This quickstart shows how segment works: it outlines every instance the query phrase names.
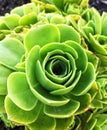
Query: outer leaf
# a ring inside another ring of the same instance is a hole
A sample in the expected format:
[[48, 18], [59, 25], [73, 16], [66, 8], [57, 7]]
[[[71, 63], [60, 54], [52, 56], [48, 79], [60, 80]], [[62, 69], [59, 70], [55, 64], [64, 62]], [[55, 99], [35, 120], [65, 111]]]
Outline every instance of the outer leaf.
[[7, 84], [8, 88], [8, 95], [11, 100], [19, 107], [22, 109], [28, 111], [26, 110], [30, 110], [34, 108], [37, 102], [37, 99], [36, 98], [31, 91], [29, 86], [27, 82], [25, 73], [21, 72], [15, 72], [13, 73], [9, 76]]
[[57, 24], [64, 24], [65, 23], [65, 19], [62, 15], [54, 14], [50, 20], [50, 23]]
[[102, 126], [107, 123], [107, 114], [98, 114], [97, 116], [96, 114], [97, 121], [96, 125], [101, 126]]
[[4, 21], [0, 21], [0, 30], [8, 30], [9, 29]]
[[87, 26], [83, 26], [85, 27], [82, 27], [83, 32], [82, 33], [86, 39], [89, 39], [89, 34], [92, 33], [90, 34], [94, 35], [94, 31], [92, 27]]
[[1, 114], [5, 113], [4, 102], [5, 96], [3, 95], [2, 97], [0, 94], [0, 114]]
[[84, 124], [83, 129], [84, 130], [93, 130], [96, 124], [97, 120], [98, 119], [93, 119], [88, 122], [89, 123]]
[[56, 123], [55, 119], [44, 114], [43, 110], [42, 109], [39, 115], [37, 120], [31, 124], [28, 125], [28, 128], [32, 130], [55, 130]]
[[97, 94], [98, 92], [98, 86], [96, 82], [94, 82], [91, 87], [91, 88], [88, 92], [91, 96], [92, 101], [93, 100]]
[[6, 95], [5, 102], [5, 107], [7, 115], [9, 120], [20, 123], [20, 124], [24, 124], [24, 125], [34, 122], [38, 117], [41, 107], [41, 103], [39, 102], [37, 102], [36, 106], [30, 111], [25, 111], [21, 109], [13, 103], [9, 97], [7, 96]]
[[8, 16], [4, 17], [4, 20], [6, 24], [11, 30], [15, 28], [15, 27], [19, 25], [19, 22], [18, 24], [20, 17], [20, 16], [16, 14], [12, 14], [10, 15], [6, 15]]
[[103, 66], [107, 66], [107, 55], [97, 54], [97, 55], [99, 58], [101, 62], [102, 67]]
[[20, 7], [17, 7], [13, 9], [12, 9], [10, 13], [12, 14], [16, 14], [20, 16], [23, 16], [24, 14], [23, 10], [23, 6], [18, 6]]
[[24, 48], [22, 44], [19, 40], [12, 38], [7, 38], [3, 40], [0, 42], [0, 63], [4, 65], [13, 69], [16, 69], [14, 67], [20, 60], [25, 51], [24, 52]]
[[9, 75], [13, 72], [11, 69], [9, 69], [6, 67], [0, 64], [0, 95], [4, 95], [7, 94], [7, 79]]
[[72, 100], [66, 104], [62, 106], [57, 107], [55, 106], [56, 107], [50, 106], [45, 105], [44, 111], [46, 115], [47, 114], [49, 116], [56, 118], [67, 118], [73, 116], [73, 115], [78, 109], [80, 105], [78, 101]]
[[74, 29], [73, 27], [63, 24], [60, 24], [56, 26], [59, 28], [60, 34], [60, 42], [64, 42], [68, 40], [72, 40], [78, 43], [80, 43], [80, 37], [79, 33], [75, 30]]
[[74, 121], [74, 116], [72, 116], [68, 118], [60, 119], [56, 118], [56, 126], [55, 130], [65, 130], [69, 129], [70, 125], [73, 125]]
[[87, 56], [88, 58], [88, 62], [90, 62], [94, 65], [95, 71], [97, 69], [99, 61], [99, 59], [94, 53], [90, 51], [86, 51]]
[[80, 106], [78, 110], [76, 112], [77, 115], [83, 113], [89, 109], [91, 101], [91, 95], [87, 93], [87, 94], [80, 96], [76, 96], [78, 97], [72, 96], [74, 97], [70, 98], [76, 100], [80, 102]]
[[25, 44], [25, 48], [26, 46], [27, 51], [30, 51], [33, 46], [38, 45], [42, 47], [44, 45], [48, 43], [55, 42], [59, 42], [60, 36], [58, 28], [54, 25], [50, 24], [44, 24], [46, 25], [37, 26], [37, 27], [32, 29], [26, 34], [24, 42]]
[[25, 26], [23, 25], [28, 25], [35, 24], [37, 22], [37, 18], [36, 13], [31, 13], [27, 15], [24, 15], [24, 16], [20, 18], [19, 23], [19, 24]]
[[105, 125], [101, 127], [103, 128], [100, 130], [107, 130], [107, 125]]
[[24, 15], [26, 15], [33, 12], [36, 12], [36, 7], [35, 3], [31, 2], [33, 3], [29, 3], [23, 6], [24, 11]]
[[74, 123], [71, 127], [71, 130], [73, 125], [73, 129], [78, 130], [81, 128], [81, 121], [79, 117], [80, 116], [75, 116], [75, 126]]
[[88, 66], [86, 71], [82, 74], [80, 79], [76, 86], [75, 87], [72, 91], [73, 94], [76, 95], [82, 95], [86, 93], [91, 87], [91, 86], [95, 80], [95, 71], [93, 65], [90, 63], [88, 63]]
[[41, 88], [43, 87], [39, 85], [41, 84], [36, 84], [33, 88], [31, 85], [31, 89], [34, 94], [39, 100], [45, 104], [46, 104], [50, 106], [60, 106], [65, 104], [69, 102], [69, 99], [65, 98], [62, 96], [56, 96], [52, 95], [47, 91], [43, 88]]
[[107, 14], [104, 12], [102, 15], [102, 34], [107, 36], [107, 30], [105, 29], [107, 25]]
[[99, 43], [93, 36], [92, 34], [88, 35], [90, 36], [90, 43], [89, 43], [94, 51], [100, 54], [107, 55], [107, 52], [105, 48], [101, 45]]
[[91, 107], [94, 108], [99, 108], [97, 109], [101, 108], [102, 110], [103, 106], [103, 103], [102, 105], [101, 100], [96, 99], [95, 98], [91, 104]]
[[37, 79], [35, 77], [35, 72], [34, 74], [35, 66], [35, 61], [36, 63], [39, 58], [39, 55], [40, 47], [36, 45], [37, 46], [33, 47], [29, 53], [29, 54], [26, 60], [26, 74], [27, 80], [30, 85], [30, 86], [34, 87], [36, 83], [37, 84], [38, 83]]
[[[95, 34], [101, 34], [101, 18], [99, 13], [96, 9], [92, 8], [91, 7], [91, 11], [90, 9], [91, 13], [92, 19], [95, 25], [94, 31], [95, 29]], [[94, 14], [94, 15], [93, 16], [93, 14]]]
[[59, 1], [55, 0], [52, 0], [52, 1], [55, 5], [57, 7], [62, 10], [63, 9], [64, 1], [65, 0], [57, 0]]

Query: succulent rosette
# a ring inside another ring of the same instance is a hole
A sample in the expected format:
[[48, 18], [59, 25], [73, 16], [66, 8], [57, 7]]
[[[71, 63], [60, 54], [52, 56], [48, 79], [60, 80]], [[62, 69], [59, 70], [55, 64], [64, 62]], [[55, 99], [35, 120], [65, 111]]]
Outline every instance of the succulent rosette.
[[105, 113], [103, 112], [105, 111], [99, 110], [101, 111], [97, 110], [91, 111], [92, 110], [88, 111], [82, 114], [78, 117], [77, 115], [76, 119], [76, 123], [74, 127], [76, 130], [78, 130], [77, 126], [83, 130], [89, 129], [90, 130], [106, 130], [107, 128], [107, 114]]
[[[31, 28], [26, 34], [24, 38], [24, 46], [22, 43], [21, 45], [25, 50], [25, 54], [20, 52], [22, 57], [25, 56], [22, 61], [17, 59], [17, 56], [13, 54], [16, 58], [15, 60], [20, 62], [15, 62], [10, 56], [10, 60], [5, 62], [5, 57], [3, 63], [7, 67], [11, 68], [10, 64], [17, 66], [15, 67], [21, 71], [12, 72], [9, 76], [7, 82], [7, 87], [8, 93], [5, 99], [5, 109], [8, 117], [11, 121], [29, 126], [29, 128], [34, 129], [38, 128], [38, 122], [44, 118], [44, 122], [47, 120], [52, 124], [48, 127], [56, 130], [58, 126], [59, 128], [60, 121], [64, 122], [64, 119], [69, 121], [75, 115], [82, 113], [88, 109], [91, 101], [91, 93], [87, 91], [89, 91], [92, 87], [95, 80], [95, 69], [93, 63], [90, 62], [84, 48], [81, 47], [80, 38], [79, 34], [71, 27], [67, 25], [63, 24], [53, 25], [55, 24], [47, 24], [43, 25], [39, 25], [35, 28]], [[9, 51], [19, 55], [18, 51], [16, 47], [11, 46]], [[4, 38], [0, 45], [9, 44]], [[23, 67], [24, 65], [23, 73], [18, 67]], [[43, 123], [42, 128], [46, 127], [48, 129], [46, 125]], [[3, 50], [2, 56], [6, 57]], [[66, 130], [66, 124], [64, 124], [65, 128]], [[11, 42], [14, 39], [10, 39]], [[69, 125], [72, 123], [70, 121]], [[13, 43], [14, 46], [14, 40]]]
[[80, 31], [84, 39], [84, 42], [89, 50], [91, 50], [99, 59], [99, 64], [97, 70], [97, 80], [98, 92], [96, 96], [91, 105], [92, 105], [92, 108], [96, 108], [100, 111], [102, 108], [105, 112], [106, 110], [106, 103], [107, 89], [106, 91], [107, 83], [107, 41], [106, 43], [107, 38], [107, 34], [105, 28], [107, 24], [107, 14], [104, 12], [101, 16], [97, 10], [93, 8], [91, 8], [86, 10], [85, 10], [81, 18], [78, 22], [79, 31]]
[[101, 64], [102, 68], [104, 66], [107, 66], [107, 42], [106, 44], [107, 36], [107, 32], [106, 34], [105, 28], [107, 24], [107, 14], [105, 13], [102, 14], [102, 17], [96, 9], [93, 8], [89, 8], [84, 11], [84, 12], [81, 16], [81, 17], [78, 21], [78, 29], [83, 36], [85, 40], [86, 45], [87, 45], [89, 50], [90, 50], [98, 56], [96, 57], [99, 57]]

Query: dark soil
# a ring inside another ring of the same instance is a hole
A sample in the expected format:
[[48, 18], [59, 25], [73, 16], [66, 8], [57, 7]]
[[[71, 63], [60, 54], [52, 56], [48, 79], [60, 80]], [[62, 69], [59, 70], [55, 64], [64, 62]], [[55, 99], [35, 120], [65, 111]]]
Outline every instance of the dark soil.
[[104, 11], [107, 12], [107, 0], [89, 0], [89, 4], [91, 7], [95, 7], [100, 13], [101, 15]]
[[31, 1], [29, 0], [0, 0], [0, 15], [4, 15], [5, 13], [10, 12], [10, 10], [18, 6], [22, 5], [26, 3], [29, 3]]
[[[11, 10], [16, 7], [22, 5], [26, 3], [29, 3], [31, 1], [29, 0], [0, 0], [0, 15], [5, 15], [5, 13], [9, 13], [10, 11]], [[107, 0], [90, 0], [89, 3], [90, 7], [94, 7], [102, 14], [103, 11], [106, 11], [107, 13]], [[24, 130], [24, 127], [16, 127], [12, 129], [13, 128], [6, 128], [3, 123], [3, 122], [0, 121], [0, 130]]]

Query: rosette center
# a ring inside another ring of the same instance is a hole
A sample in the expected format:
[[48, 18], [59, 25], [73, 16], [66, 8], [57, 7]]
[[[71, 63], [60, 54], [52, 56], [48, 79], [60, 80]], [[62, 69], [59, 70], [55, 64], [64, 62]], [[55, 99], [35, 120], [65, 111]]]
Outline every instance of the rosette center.
[[52, 69], [53, 74], [60, 76], [61, 76], [61, 77], [66, 75], [67, 73], [67, 67], [65, 63], [63, 61], [59, 60], [56, 60], [53, 62]]

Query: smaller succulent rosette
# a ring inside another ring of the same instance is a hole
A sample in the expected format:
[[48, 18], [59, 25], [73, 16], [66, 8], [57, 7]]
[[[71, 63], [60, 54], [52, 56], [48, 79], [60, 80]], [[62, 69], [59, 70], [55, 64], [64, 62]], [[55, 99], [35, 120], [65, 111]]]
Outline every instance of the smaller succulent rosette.
[[104, 12], [102, 15], [102, 17], [99, 13], [95, 8], [89, 8], [85, 10], [81, 16], [81, 17], [78, 21], [78, 29], [79, 31], [82, 35], [86, 44], [87, 45], [89, 50], [90, 50], [94, 53], [95, 53], [96, 56], [99, 57], [101, 64], [102, 68], [103, 66], [107, 66], [107, 41], [106, 43], [107, 39], [107, 33], [105, 29], [107, 25], [107, 13]]
[[[74, 116], [82, 113], [88, 110], [91, 102], [96, 92], [95, 81], [96, 76], [95, 71], [94, 60], [90, 60], [89, 56], [94, 57], [82, 47], [79, 33], [72, 27], [64, 24], [45, 24], [43, 25], [37, 25], [34, 29], [34, 27], [29, 30], [26, 34], [24, 38], [24, 44], [25, 54], [21, 57], [24, 57], [15, 66], [19, 71], [14, 72], [9, 75], [7, 82], [7, 87], [8, 93], [5, 99], [5, 107], [8, 118], [12, 121], [27, 126], [29, 129], [34, 130], [39, 128], [44, 129], [49, 129], [56, 130], [61, 127], [66, 130], [69, 127], [74, 124]], [[23, 72], [18, 68], [19, 66], [23, 68]], [[41, 126], [41, 120], [44, 120], [42, 124]]]
[[74, 125], [75, 130], [78, 130], [78, 126], [77, 128], [78, 125], [80, 129], [84, 130], [88, 129], [89, 130], [106, 130], [107, 128], [107, 114], [105, 113], [103, 112], [105, 111], [99, 110], [101, 111], [97, 110], [92, 111], [90, 110], [84, 113], [79, 116], [76, 116], [76, 120], [75, 127]]

